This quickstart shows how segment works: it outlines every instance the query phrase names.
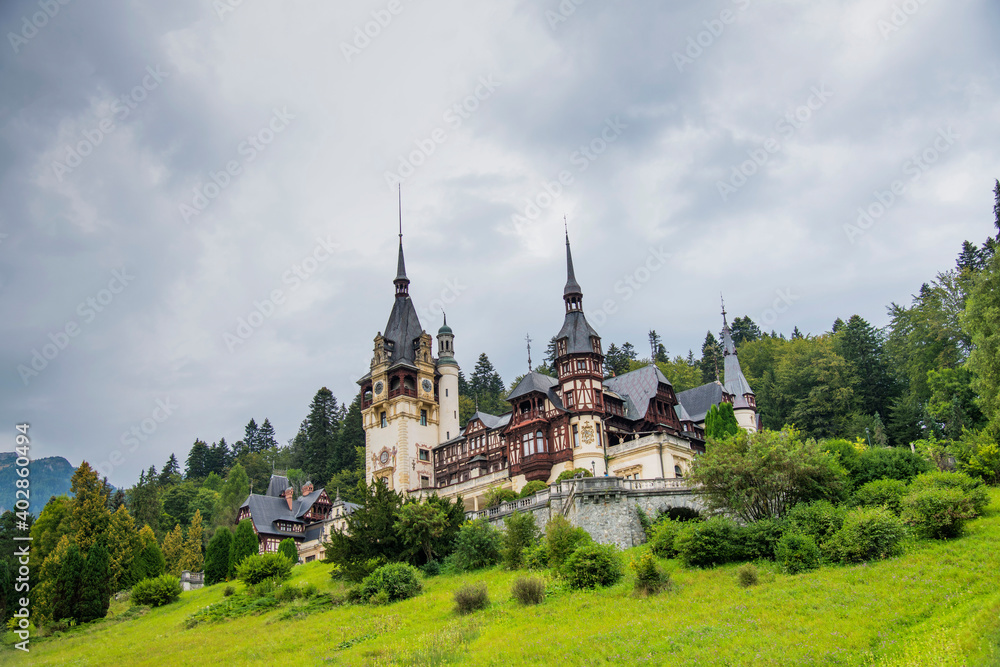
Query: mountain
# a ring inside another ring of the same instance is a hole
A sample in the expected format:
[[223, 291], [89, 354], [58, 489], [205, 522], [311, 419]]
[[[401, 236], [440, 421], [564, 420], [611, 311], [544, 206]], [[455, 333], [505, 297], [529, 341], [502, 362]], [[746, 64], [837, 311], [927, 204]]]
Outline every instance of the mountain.
[[[71, 487], [71, 478], [75, 469], [64, 457], [47, 457], [31, 461], [29, 468], [30, 492], [30, 511], [37, 517], [41, 510], [51, 497], [55, 495], [68, 494]], [[17, 454], [12, 452], [0, 452], [0, 513], [9, 509], [13, 509], [17, 500], [15, 483], [18, 479], [16, 462]]]

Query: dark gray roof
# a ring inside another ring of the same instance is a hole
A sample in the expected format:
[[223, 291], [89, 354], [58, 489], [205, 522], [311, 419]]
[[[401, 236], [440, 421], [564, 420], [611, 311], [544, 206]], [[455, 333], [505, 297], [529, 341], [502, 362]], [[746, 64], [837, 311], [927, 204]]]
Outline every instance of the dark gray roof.
[[564, 289], [564, 296], [572, 294], [582, 294], [582, 289], [575, 277], [575, 273], [574, 269], [569, 240], [567, 231], [566, 238], [567, 268], [567, 282]]
[[299, 497], [293, 501], [293, 511], [296, 518], [303, 516], [313, 505], [324, 490], [325, 489], [317, 489], [308, 495]]
[[290, 486], [287, 477], [280, 475], [272, 475], [265, 495], [273, 497], [278, 497]]
[[397, 275], [394, 281], [408, 281], [405, 270], [405, 266], [402, 242], [402, 235], [400, 235], [399, 247], [398, 250], [397, 271]]
[[383, 336], [387, 341], [391, 341], [390, 368], [403, 363], [415, 367], [415, 348], [419, 339], [423, 332], [414, 306], [408, 294], [401, 294], [396, 296]]
[[505, 426], [509, 423], [511, 417], [511, 413], [506, 413], [501, 416], [496, 416], [484, 412], [478, 411], [470, 417], [469, 421], [479, 419], [487, 429], [493, 430]]
[[745, 396], [747, 394], [754, 395], [747, 380], [742, 372], [732, 338], [730, 329], [724, 315], [723, 336], [725, 384], [726, 391], [734, 396], [734, 408], [749, 407]]
[[582, 310], [574, 310], [566, 313], [563, 325], [556, 337], [557, 341], [567, 337], [567, 354], [594, 352], [591, 337], [599, 338], [599, 334], [589, 325]]
[[257, 532], [298, 538], [302, 534], [279, 529], [275, 524], [278, 520], [293, 523], [303, 523], [289, 511], [285, 498], [274, 497], [251, 494], [242, 506], [249, 506], [252, 521]]
[[702, 422], [711, 407], [722, 402], [725, 389], [719, 381], [715, 381], [678, 393], [677, 397], [693, 422]]
[[506, 400], [511, 401], [529, 393], [536, 392], [547, 394], [554, 386], [558, 385], [558, 381], [552, 377], [535, 371], [531, 371], [523, 378], [508, 396]]
[[626, 414], [627, 418], [634, 421], [642, 418], [647, 412], [650, 400], [656, 395], [659, 384], [672, 385], [656, 365], [649, 365], [621, 375], [604, 380], [603, 385], [623, 398], [626, 404]]

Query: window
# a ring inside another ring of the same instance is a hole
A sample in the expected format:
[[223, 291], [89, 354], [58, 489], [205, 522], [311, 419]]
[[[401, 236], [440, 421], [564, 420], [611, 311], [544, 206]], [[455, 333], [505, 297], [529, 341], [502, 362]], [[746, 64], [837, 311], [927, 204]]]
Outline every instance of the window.
[[421, 410], [420, 413], [420, 425], [423, 426], [427, 426], [427, 411], [425, 410]]
[[422, 475], [420, 477], [420, 484], [421, 488], [429, 488], [430, 486], [430, 481], [428, 476]]
[[596, 429], [597, 441], [598, 447], [599, 447], [603, 448], [602, 433], [603, 428], [600, 426]]
[[569, 364], [567, 363], [563, 363], [562, 366], [563, 373], [569, 373]]
[[682, 470], [680, 466], [675, 464], [674, 469], [676, 479], [677, 478], [682, 478], [683, 476]]
[[450, 431], [446, 431], [446, 440], [450, 439]]
[[381, 422], [380, 427], [382, 428], [386, 428], [387, 426], [387, 421], [386, 412], [382, 411], [384, 412], [381, 412]]
[[533, 453], [532, 448], [531, 437], [530, 433], [526, 433], [522, 435], [523, 455], [528, 456]]
[[429, 461], [430, 459], [429, 455], [429, 451], [425, 449], [421, 449], [418, 451], [419, 461]]
[[565, 393], [566, 407], [573, 407], [574, 403], [574, 390], [567, 390]]
[[449, 395], [449, 391], [448, 388], [445, 388], [445, 396], [447, 397]]
[[578, 425], [573, 425], [572, 428], [574, 448], [579, 447], [580, 444], [579, 439], [579, 434]]
[[577, 360], [577, 370], [586, 370], [586, 361], [584, 360]]
[[542, 452], [546, 450], [545, 443], [544, 434], [541, 430], [537, 430], [535, 434], [535, 448], [536, 452]]

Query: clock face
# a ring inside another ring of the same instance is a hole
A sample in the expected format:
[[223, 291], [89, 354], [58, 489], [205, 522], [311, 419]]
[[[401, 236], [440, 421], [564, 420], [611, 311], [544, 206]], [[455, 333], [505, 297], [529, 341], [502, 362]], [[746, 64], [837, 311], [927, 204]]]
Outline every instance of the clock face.
[[422, 382], [422, 387], [425, 392], [429, 393], [433, 390], [433, 385], [429, 379], [424, 379]]
[[382, 464], [386, 464], [388, 462], [389, 458], [389, 454], [387, 451], [383, 451], [380, 456], [380, 461]]
[[377, 395], [382, 393], [384, 387], [383, 382], [379, 381], [375, 383], [374, 388], [374, 393]]

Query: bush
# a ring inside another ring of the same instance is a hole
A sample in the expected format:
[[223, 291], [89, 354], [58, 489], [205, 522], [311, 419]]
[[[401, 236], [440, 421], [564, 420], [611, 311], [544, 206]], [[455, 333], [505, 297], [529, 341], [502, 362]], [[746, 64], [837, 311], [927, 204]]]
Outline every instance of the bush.
[[742, 541], [741, 560], [775, 560], [775, 548], [787, 529], [786, 521], [774, 519], [763, 519], [744, 526], [741, 531]]
[[458, 572], [479, 569], [496, 565], [501, 559], [502, 534], [483, 518], [463, 525], [460, 530], [456, 542], [455, 550], [449, 558], [450, 562]]
[[518, 498], [517, 494], [511, 489], [498, 487], [494, 487], [486, 491], [484, 495], [484, 501], [487, 508], [494, 507], [506, 502], [514, 501]]
[[674, 558], [677, 554], [675, 547], [676, 536], [683, 527], [681, 523], [669, 519], [665, 519], [653, 525], [652, 530], [652, 536], [649, 543], [652, 553], [659, 557], [666, 558]]
[[359, 598], [363, 601], [367, 601], [377, 604], [384, 604], [413, 597], [420, 593], [422, 588], [417, 576], [417, 569], [407, 564], [399, 563], [393, 563], [379, 568], [363, 580], [358, 588]]
[[930, 463], [920, 455], [907, 448], [885, 447], [870, 448], [859, 453], [853, 469], [849, 467], [849, 473], [852, 481], [857, 488], [869, 482], [881, 479], [892, 479], [908, 482], [916, 476], [926, 472], [931, 469]]
[[970, 476], [964, 473], [948, 472], [930, 472], [914, 478], [909, 488], [909, 492], [913, 492], [931, 488], [952, 489], [960, 489], [969, 500], [975, 516], [981, 515], [989, 504], [989, 498], [986, 488], [981, 480]]
[[181, 586], [178, 578], [170, 575], [160, 575], [162, 576], [141, 580], [132, 587], [131, 601], [133, 605], [147, 605], [153, 607], [163, 606], [177, 600], [182, 592]]
[[280, 587], [274, 597], [280, 602], [287, 603], [303, 597], [301, 590], [294, 586], [286, 585]]
[[420, 569], [426, 577], [431, 577], [438, 576], [441, 571], [441, 563], [436, 560], [432, 560], [419, 567]]
[[229, 585], [230, 586], [226, 586], [223, 592], [224, 597], [229, 597], [235, 594], [235, 589], [233, 586]]
[[575, 469], [566, 470], [559, 474], [556, 480], [556, 484], [562, 481], [576, 477], [577, 474], [582, 475], [582, 477], [593, 477], [591, 471], [583, 468], [573, 468]]
[[539, 533], [533, 514], [529, 513], [522, 514], [515, 511], [504, 520], [505, 526], [502, 553], [504, 566], [511, 570], [515, 570], [524, 567], [524, 550], [533, 546], [538, 539]]
[[900, 514], [902, 510], [902, 499], [906, 492], [906, 483], [900, 480], [890, 479], [883, 479], [866, 483], [857, 489], [852, 496], [852, 504], [859, 507], [885, 507], [896, 514]]
[[540, 491], [546, 490], [549, 486], [544, 482], [536, 480], [527, 483], [521, 490], [518, 495], [519, 498], [524, 498], [535, 494]]
[[274, 599], [279, 586], [279, 581], [271, 576], [247, 587], [247, 592], [250, 597], [255, 598], [267, 598]]
[[273, 578], [280, 581], [285, 579], [290, 575], [292, 564], [290, 560], [280, 553], [267, 553], [265, 554], [255, 554], [245, 557], [236, 568], [236, 577], [249, 585], [257, 584], [263, 580]]
[[286, 556], [293, 565], [298, 562], [298, 551], [294, 539], [290, 538], [286, 538], [279, 543], [278, 549], [278, 553]]
[[828, 501], [822, 500], [811, 503], [795, 505], [788, 513], [787, 518], [792, 528], [799, 532], [812, 538], [817, 545], [821, 545], [841, 528], [846, 513], [846, 509], [832, 504]]
[[545, 583], [543, 579], [536, 577], [520, 577], [513, 583], [511, 591], [513, 597], [522, 605], [535, 605], [540, 604], [544, 601], [545, 595]]
[[906, 535], [906, 529], [901, 519], [895, 514], [885, 507], [864, 507], [855, 509], [847, 513], [842, 528], [828, 541], [827, 552], [832, 560], [847, 564], [879, 560], [902, 554], [902, 541]]
[[636, 575], [633, 591], [634, 595], [642, 597], [657, 594], [671, 587], [670, 575], [662, 569], [656, 562], [652, 554], [648, 551], [644, 551], [631, 563]]
[[739, 527], [730, 519], [722, 517], [713, 517], [703, 522], [690, 522], [681, 529], [674, 541], [674, 547], [683, 563], [690, 567], [712, 567], [730, 562], [739, 557], [742, 548]]
[[738, 568], [736, 572], [737, 582], [740, 587], [747, 588], [759, 584], [759, 573], [757, 567], [751, 563], [745, 563]]
[[312, 583], [306, 583], [301, 590], [303, 598], [307, 599], [311, 598], [318, 594], [318, 589], [316, 585]]
[[461, 614], [468, 614], [485, 608], [489, 606], [490, 602], [487, 591], [487, 585], [483, 582], [466, 585], [457, 590], [454, 595], [456, 613]]
[[621, 579], [624, 574], [621, 556], [613, 545], [590, 544], [576, 549], [566, 560], [562, 567], [561, 572], [567, 583], [571, 588], [582, 589], [613, 585]]
[[546, 524], [546, 542], [548, 549], [548, 565], [557, 570], [561, 568], [569, 556], [580, 546], [590, 544], [593, 540], [584, 529], [572, 526], [566, 518], [561, 515], [557, 515]]
[[654, 525], [659, 522], [665, 519], [681, 522], [701, 520], [701, 515], [699, 511], [688, 507], [680, 506], [682, 507], [669, 507], [659, 510], [654, 521]]
[[547, 543], [543, 541], [524, 551], [524, 564], [527, 569], [532, 570], [546, 570], [549, 566], [549, 555]]
[[909, 525], [913, 526], [921, 536], [933, 539], [943, 539], [956, 537], [962, 534], [965, 522], [977, 516], [973, 500], [959, 488], [938, 488], [930, 487], [911, 490], [903, 499], [903, 520]]
[[781, 565], [786, 573], [795, 574], [818, 568], [820, 559], [820, 551], [814, 539], [810, 536], [800, 533], [792, 532], [784, 535], [778, 543], [775, 550], [776, 561]]

